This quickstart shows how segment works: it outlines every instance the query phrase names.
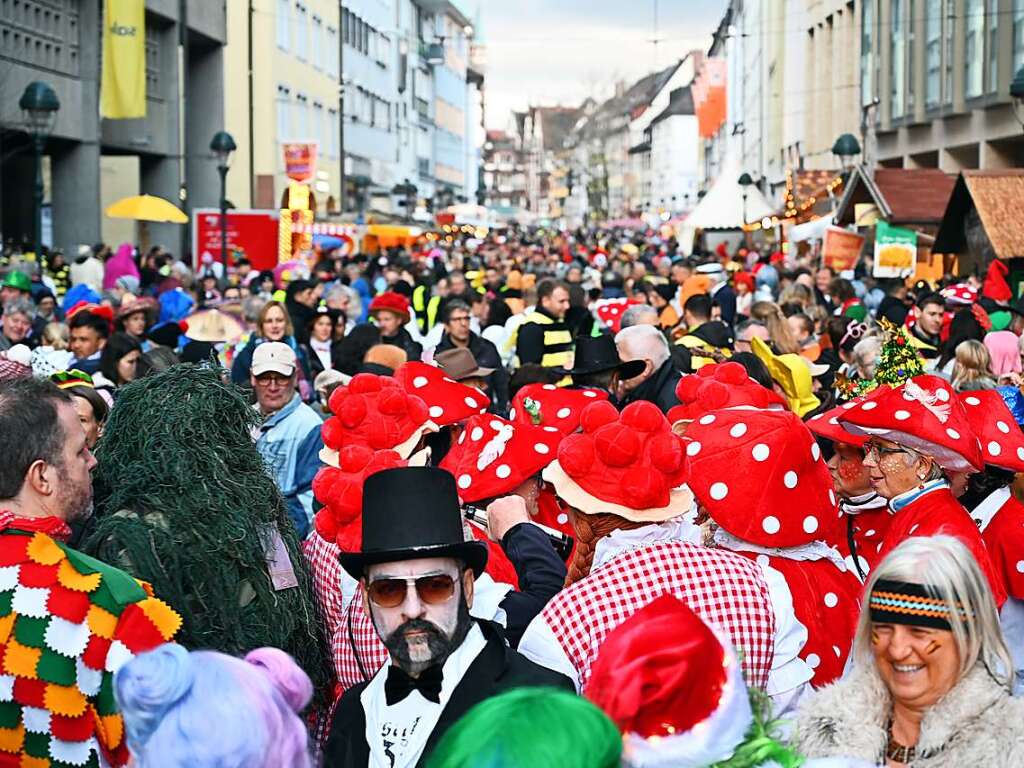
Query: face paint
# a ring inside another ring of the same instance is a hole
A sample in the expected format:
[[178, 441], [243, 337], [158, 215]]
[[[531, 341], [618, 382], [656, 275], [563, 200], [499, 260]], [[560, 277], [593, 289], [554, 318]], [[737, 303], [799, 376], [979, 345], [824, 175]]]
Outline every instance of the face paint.
[[928, 655], [932, 655], [938, 651], [943, 647], [938, 641], [932, 640], [926, 648], [924, 652]]
[[838, 473], [843, 480], [848, 482], [857, 478], [863, 471], [863, 465], [852, 461], [840, 461], [838, 468]]
[[873, 629], [871, 631], [871, 641], [872, 645], [878, 645], [880, 639], [877, 630]]

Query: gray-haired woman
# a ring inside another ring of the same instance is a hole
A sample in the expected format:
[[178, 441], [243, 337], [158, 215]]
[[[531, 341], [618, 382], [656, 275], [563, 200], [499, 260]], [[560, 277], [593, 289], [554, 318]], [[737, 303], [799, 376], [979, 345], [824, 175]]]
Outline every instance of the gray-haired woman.
[[797, 714], [794, 738], [797, 749], [808, 757], [844, 756], [872, 761], [877, 765], [928, 768], [959, 766], [1011, 767], [1024, 765], [1024, 701], [1010, 697], [1012, 664], [988, 584], [967, 548], [952, 536], [912, 537], [895, 548], [872, 572], [854, 645], [854, 665], [848, 677], [807, 697]]

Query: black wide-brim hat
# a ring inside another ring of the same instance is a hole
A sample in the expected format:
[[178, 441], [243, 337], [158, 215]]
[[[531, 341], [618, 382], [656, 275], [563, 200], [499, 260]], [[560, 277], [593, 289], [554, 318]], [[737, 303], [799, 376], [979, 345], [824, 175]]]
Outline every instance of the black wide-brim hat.
[[569, 375], [579, 375], [592, 374], [618, 370], [622, 379], [626, 380], [631, 379], [643, 373], [646, 363], [642, 360], [624, 362], [619, 356], [613, 337], [606, 333], [596, 337], [584, 336], [577, 337], [573, 368], [566, 371]]
[[375, 564], [431, 557], [450, 557], [463, 561], [479, 578], [488, 562], [488, 547], [483, 541], [465, 541], [462, 515], [453, 474], [435, 467], [401, 467], [373, 473], [364, 483], [362, 507], [362, 549], [358, 552], [341, 552], [338, 557], [342, 566], [356, 581], [364, 577], [366, 567]]

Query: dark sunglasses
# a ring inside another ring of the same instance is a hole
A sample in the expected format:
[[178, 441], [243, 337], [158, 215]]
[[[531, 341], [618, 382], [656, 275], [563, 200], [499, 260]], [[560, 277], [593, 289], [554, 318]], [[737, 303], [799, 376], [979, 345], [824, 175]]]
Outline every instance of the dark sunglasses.
[[414, 584], [419, 599], [424, 603], [433, 605], [443, 603], [451, 598], [455, 590], [455, 579], [446, 573], [410, 579], [382, 579], [369, 583], [366, 588], [369, 598], [377, 605], [384, 608], [393, 608], [402, 604], [406, 597], [409, 584]]

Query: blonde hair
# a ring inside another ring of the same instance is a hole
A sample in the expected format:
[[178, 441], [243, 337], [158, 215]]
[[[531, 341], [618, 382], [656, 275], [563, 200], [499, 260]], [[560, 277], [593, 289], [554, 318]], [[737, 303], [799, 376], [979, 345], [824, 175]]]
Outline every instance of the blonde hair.
[[283, 313], [285, 322], [285, 335], [289, 337], [294, 337], [294, 329], [291, 318], [284, 303], [279, 301], [267, 301], [259, 312], [256, 328], [257, 335], [263, 337], [263, 326], [269, 310], [275, 307], [279, 309]]
[[65, 323], [55, 322], [51, 322], [46, 324], [41, 335], [41, 339], [44, 345], [48, 345], [55, 350], [67, 350], [69, 342], [69, 331], [68, 327]]
[[770, 342], [778, 354], [799, 353], [800, 346], [791, 333], [787, 321], [778, 305], [768, 301], [757, 301], [752, 304], [750, 311], [751, 319], [761, 323], [768, 329]]
[[871, 592], [879, 580], [893, 580], [925, 585], [934, 591], [933, 597], [943, 600], [951, 617], [962, 615], [960, 605], [966, 614], [964, 620], [951, 620], [952, 632], [959, 656], [958, 682], [980, 663], [984, 666], [992, 677], [1008, 690], [1012, 691], [1015, 667], [1003, 634], [996, 605], [987, 581], [970, 550], [957, 538], [937, 534], [931, 537], [911, 537], [896, 547], [872, 570], [864, 591], [861, 613], [853, 646], [854, 661], [878, 675], [871, 646], [871, 620], [868, 606]]
[[996, 381], [991, 371], [991, 356], [987, 348], [982, 342], [975, 340], [966, 340], [957, 345], [955, 352], [955, 361], [953, 369], [951, 382], [954, 389], [959, 390], [963, 387], [990, 381], [993, 387]]

